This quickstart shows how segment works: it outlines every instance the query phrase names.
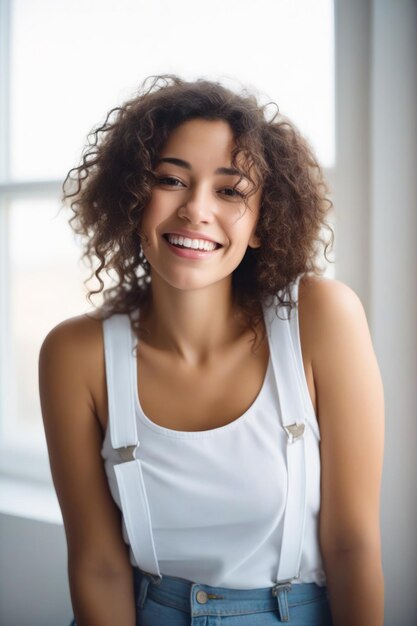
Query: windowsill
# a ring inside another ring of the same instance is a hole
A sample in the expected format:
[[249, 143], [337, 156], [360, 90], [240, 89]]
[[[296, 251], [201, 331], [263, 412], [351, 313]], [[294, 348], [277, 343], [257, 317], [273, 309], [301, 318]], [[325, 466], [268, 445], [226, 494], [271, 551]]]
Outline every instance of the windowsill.
[[61, 511], [59, 505], [53, 485], [43, 484], [27, 481], [6, 476], [0, 476], [0, 514], [6, 514], [33, 520], [60, 525], [63, 524]]

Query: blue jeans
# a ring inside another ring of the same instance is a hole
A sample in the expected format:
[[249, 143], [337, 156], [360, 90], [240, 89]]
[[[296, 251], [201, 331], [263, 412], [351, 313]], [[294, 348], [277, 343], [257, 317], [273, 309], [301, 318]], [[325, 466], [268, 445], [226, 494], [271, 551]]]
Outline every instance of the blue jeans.
[[134, 579], [138, 626], [272, 626], [280, 622], [289, 622], [294, 626], [332, 626], [332, 621], [326, 587], [321, 587], [313, 583], [294, 584], [282, 586], [277, 589], [273, 587], [250, 589], [232, 589], [196, 583], [180, 578], [163, 575], [161, 580], [134, 568]]
[[[252, 589], [232, 589], [196, 583], [180, 578], [162, 575], [162, 580], [133, 567], [136, 605], [137, 626], [274, 626], [280, 622], [288, 622], [295, 626], [332, 626], [332, 621], [326, 587], [320, 587], [314, 583], [290, 584], [277, 588], [271, 587]], [[74, 620], [69, 626], [77, 626]]]

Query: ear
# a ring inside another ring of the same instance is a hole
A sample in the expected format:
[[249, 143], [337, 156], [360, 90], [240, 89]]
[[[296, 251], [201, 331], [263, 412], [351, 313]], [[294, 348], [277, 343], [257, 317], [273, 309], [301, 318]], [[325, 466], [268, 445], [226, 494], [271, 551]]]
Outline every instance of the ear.
[[258, 248], [262, 245], [261, 244], [259, 237], [254, 233], [253, 233], [250, 238], [248, 244], [249, 247], [254, 248]]

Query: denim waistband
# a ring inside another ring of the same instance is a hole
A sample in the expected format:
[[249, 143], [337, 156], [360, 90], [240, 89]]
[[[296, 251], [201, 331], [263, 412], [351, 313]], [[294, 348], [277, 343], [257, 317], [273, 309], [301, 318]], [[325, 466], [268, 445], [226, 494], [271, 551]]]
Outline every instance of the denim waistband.
[[327, 587], [321, 587], [314, 583], [286, 583], [264, 588], [246, 589], [237, 589], [218, 587], [193, 582], [182, 578], [164, 575], [160, 578], [142, 571], [135, 566], [134, 571], [135, 588], [138, 608], [143, 608], [147, 596], [160, 603], [183, 611], [193, 616], [214, 615], [239, 615], [278, 610], [280, 621], [289, 621], [289, 609], [300, 604], [308, 603], [327, 594]]

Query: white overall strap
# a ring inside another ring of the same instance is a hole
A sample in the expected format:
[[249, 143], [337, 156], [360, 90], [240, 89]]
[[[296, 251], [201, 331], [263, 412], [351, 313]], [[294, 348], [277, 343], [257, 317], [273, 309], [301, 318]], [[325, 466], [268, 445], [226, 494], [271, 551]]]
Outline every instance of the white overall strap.
[[[299, 381], [290, 328], [289, 310], [282, 306], [279, 311], [281, 319], [276, 315], [275, 306], [265, 307], [265, 316], [273, 366], [278, 390], [281, 418], [287, 437], [287, 496], [284, 517], [282, 544], [277, 577], [277, 583], [282, 583], [299, 578], [306, 513], [306, 483], [307, 479], [306, 470], [305, 445], [305, 418], [304, 405], [299, 385]], [[297, 296], [298, 278], [293, 293]]]
[[103, 321], [105, 358], [111, 442], [113, 448], [119, 452], [120, 463], [114, 465], [115, 474], [120, 496], [123, 518], [132, 551], [137, 564], [143, 571], [160, 576], [159, 568], [153, 539], [152, 524], [140, 460], [135, 458], [135, 454], [140, 444], [138, 438], [135, 411], [135, 402], [136, 386], [133, 349], [134, 345], [134, 336], [132, 332], [128, 315], [116, 314]]

